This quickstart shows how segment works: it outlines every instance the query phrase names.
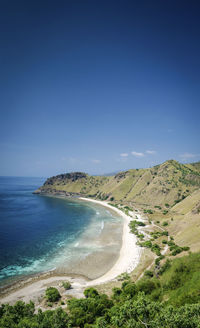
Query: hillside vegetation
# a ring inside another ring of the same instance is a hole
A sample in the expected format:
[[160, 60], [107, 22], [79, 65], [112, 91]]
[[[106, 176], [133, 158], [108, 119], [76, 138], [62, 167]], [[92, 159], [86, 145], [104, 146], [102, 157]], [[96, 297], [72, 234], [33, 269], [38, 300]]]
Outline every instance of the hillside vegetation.
[[[78, 195], [107, 201], [111, 204], [132, 217], [129, 230], [137, 236], [137, 242], [144, 250], [142, 260], [137, 270], [129, 275], [125, 273], [120, 276], [118, 280], [107, 285], [88, 288], [84, 291], [85, 298], [77, 299], [59, 292], [56, 288], [49, 287], [46, 291], [46, 295], [43, 301], [47, 308], [52, 306], [57, 309], [44, 311], [40, 309], [36, 312], [33, 303], [25, 304], [19, 300], [14, 306], [6, 305], [0, 306], [0, 328], [68, 328], [72, 327], [89, 328], [162, 328], [200, 328], [200, 252], [200, 189], [200, 163], [184, 164], [172, 160], [148, 169], [129, 170], [112, 176], [90, 176], [81, 172], [62, 174], [48, 179], [36, 192], [46, 195]], [[139, 220], [138, 211], [142, 216], [142, 221]], [[108, 295], [101, 292], [105, 289]]]
[[146, 169], [133, 169], [121, 172], [113, 176], [91, 176], [87, 174], [79, 172], [70, 173], [58, 175], [54, 177], [49, 178], [38, 191], [42, 193], [51, 193], [76, 194], [103, 200], [112, 200], [125, 203], [134, 203], [153, 206], [153, 205], [162, 206], [167, 203], [171, 207], [190, 195], [200, 187], [200, 167], [199, 163], [187, 164], [181, 164], [174, 160], [170, 160], [159, 165]]
[[[174, 238], [174, 242], [181, 247], [189, 246], [191, 251], [200, 251], [200, 162], [189, 164], [181, 164], [174, 160], [169, 160], [161, 164], [147, 169], [133, 169], [126, 171], [120, 172], [112, 176], [91, 176], [85, 173], [77, 172], [58, 175], [47, 179], [43, 186], [36, 191], [37, 193], [57, 195], [78, 195], [95, 199], [106, 200], [113, 205], [118, 207], [123, 206], [137, 209], [151, 222], [150, 231], [157, 234], [159, 229], [164, 229], [168, 232], [170, 237]], [[161, 235], [156, 241], [161, 250], [163, 249], [162, 239]]]
[[26, 304], [20, 301], [13, 306], [3, 304], [0, 308], [0, 328], [68, 328], [72, 327], [89, 328], [141, 328], [146, 327], [159, 328], [163, 327], [168, 328], [199, 328], [200, 318], [200, 254], [196, 253], [171, 261], [165, 262], [162, 272], [158, 279], [152, 272], [146, 271], [144, 277], [135, 284], [128, 275], [123, 282], [121, 288], [113, 288], [110, 298], [105, 294], [99, 293], [95, 288], [87, 288], [84, 292], [85, 298], [78, 299], [72, 298], [66, 301], [57, 300], [57, 306], [62, 306], [54, 310], [42, 311], [40, 308], [36, 314], [33, 302]]

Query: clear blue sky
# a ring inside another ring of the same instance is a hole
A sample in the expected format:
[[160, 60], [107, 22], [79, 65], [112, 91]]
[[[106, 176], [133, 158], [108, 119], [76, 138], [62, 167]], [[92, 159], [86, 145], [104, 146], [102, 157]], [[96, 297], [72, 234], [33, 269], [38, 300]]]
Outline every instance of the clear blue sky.
[[99, 1], [75, 0], [39, 1], [1, 0], [0, 5], [0, 140], [0, 175], [33, 176], [48, 176], [68, 171], [83, 171], [93, 174], [100, 174], [130, 168], [148, 167], [172, 158], [182, 162], [200, 161], [200, 1], [169, 1], [125, 1]]

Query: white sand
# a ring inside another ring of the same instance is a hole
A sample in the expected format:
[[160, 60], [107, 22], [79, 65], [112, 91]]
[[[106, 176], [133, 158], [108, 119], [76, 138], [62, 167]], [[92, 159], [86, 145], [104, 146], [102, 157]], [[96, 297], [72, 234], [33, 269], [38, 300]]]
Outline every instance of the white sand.
[[132, 272], [139, 262], [141, 248], [136, 245], [137, 240], [135, 235], [130, 232], [129, 225], [130, 220], [131, 222], [131, 217], [128, 216], [123, 212], [115, 207], [111, 206], [107, 202], [99, 201], [91, 199], [84, 198], [80, 198], [80, 199], [99, 204], [109, 208], [113, 210], [117, 213], [124, 218], [123, 232], [122, 239], [122, 244], [118, 260], [112, 268], [105, 274], [101, 277], [92, 281], [87, 283], [87, 286], [101, 284], [112, 280], [122, 273], [125, 272], [129, 273]]
[[94, 280], [87, 282], [82, 279], [71, 279], [70, 277], [62, 276], [55, 276], [44, 279], [34, 282], [27, 286], [23, 287], [0, 299], [0, 304], [5, 303], [13, 303], [20, 299], [26, 302], [30, 300], [34, 300], [35, 301], [43, 295], [46, 288], [49, 285], [58, 287], [61, 281], [65, 280], [71, 280], [73, 289], [76, 297], [76, 290], [77, 292], [77, 297], [81, 296], [81, 292], [88, 286], [90, 286], [105, 283], [114, 279], [120, 274], [125, 272], [130, 273], [139, 264], [141, 248], [135, 244], [137, 240], [134, 234], [130, 233], [129, 224], [131, 217], [128, 216], [120, 210], [108, 204], [107, 202], [94, 200], [85, 198], [79, 198], [82, 200], [95, 203], [106, 207], [116, 212], [123, 217], [124, 221], [122, 239], [122, 244], [118, 260], [115, 264], [107, 273], [100, 277]]

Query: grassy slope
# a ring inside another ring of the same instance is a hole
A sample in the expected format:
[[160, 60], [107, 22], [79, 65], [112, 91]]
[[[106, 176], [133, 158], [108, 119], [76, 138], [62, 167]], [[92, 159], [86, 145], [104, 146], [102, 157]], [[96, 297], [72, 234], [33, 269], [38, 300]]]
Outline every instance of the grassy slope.
[[[200, 250], [200, 242], [199, 238], [200, 232], [200, 163], [187, 164], [185, 165], [173, 160], [170, 160], [149, 169], [134, 169], [122, 172], [112, 176], [94, 176], [84, 175], [80, 178], [74, 177], [75, 175], [50, 178], [45, 185], [40, 188], [43, 192], [59, 191], [63, 191], [71, 193], [77, 193], [87, 197], [92, 197], [97, 199], [108, 200], [114, 198], [114, 203], [121, 203], [138, 208], [142, 211], [149, 209], [153, 210], [153, 214], [148, 214], [149, 219], [162, 227], [165, 220], [168, 224], [167, 229], [174, 238], [176, 243], [181, 246], [190, 246], [192, 251]], [[158, 243], [162, 243], [162, 238], [159, 238]]]
[[171, 263], [171, 267], [167, 270], [163, 274], [159, 279], [161, 286], [160, 290], [163, 295], [163, 300], [167, 301], [168, 303], [173, 305], [178, 306], [182, 305], [186, 303], [194, 303], [200, 301], [200, 292], [199, 294], [200, 286], [200, 253], [195, 253], [176, 259]]
[[170, 225], [170, 229], [171, 234], [175, 236], [176, 241], [181, 247], [184, 243], [189, 246], [190, 246], [192, 251], [200, 250], [200, 237], [199, 239], [200, 233], [200, 190], [196, 190], [190, 195], [181, 202], [179, 203], [173, 208], [174, 212], [174, 221]]
[[[189, 304], [199, 302], [200, 300], [200, 253], [191, 253], [191, 254], [183, 256], [180, 258], [173, 258], [162, 274], [156, 279], [155, 273], [152, 277], [145, 275], [141, 279], [136, 282], [137, 288], [138, 286], [138, 291], [146, 291], [154, 301], [159, 301], [169, 305], [173, 305], [177, 307], [181, 306], [187, 303]], [[101, 292], [109, 292], [109, 297], [112, 293], [111, 289], [114, 287], [121, 287], [122, 282], [118, 280], [118, 284], [112, 282], [109, 287], [104, 285], [95, 287]], [[127, 298], [122, 295], [121, 300], [122, 302]], [[133, 279], [127, 281], [132, 283]], [[131, 291], [131, 288], [128, 289]], [[142, 260], [141, 263], [142, 266]]]
[[177, 162], [172, 160], [163, 163], [163, 164], [148, 169], [130, 170], [118, 173], [114, 176], [105, 177], [101, 176], [87, 176], [73, 181], [73, 179], [54, 179], [53, 184], [51, 185], [44, 185], [40, 190], [47, 191], [52, 189], [62, 191], [62, 190], [73, 193], [79, 193], [86, 196], [89, 195], [101, 199], [105, 197], [109, 198], [113, 197], [117, 201], [121, 201], [129, 203], [135, 203], [152, 206], [155, 205], [163, 205], [168, 202], [170, 206], [174, 205], [174, 202], [190, 195], [192, 192], [200, 187], [200, 169], [198, 165], [192, 165], [190, 164], [186, 165], [180, 164]]

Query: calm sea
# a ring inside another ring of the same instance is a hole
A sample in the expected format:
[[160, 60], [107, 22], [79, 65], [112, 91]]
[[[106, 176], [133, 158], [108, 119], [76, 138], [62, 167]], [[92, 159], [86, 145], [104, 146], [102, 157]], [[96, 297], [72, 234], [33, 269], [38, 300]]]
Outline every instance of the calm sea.
[[45, 179], [40, 178], [0, 177], [0, 285], [4, 284], [11, 279], [26, 275], [52, 270], [58, 266], [76, 259], [82, 259], [95, 250], [97, 245], [81, 241], [86, 239], [87, 234], [92, 236], [100, 234], [104, 226], [104, 221], [116, 220], [109, 211], [102, 207], [72, 199], [63, 199], [48, 197], [32, 194], [32, 192], [44, 183]]

